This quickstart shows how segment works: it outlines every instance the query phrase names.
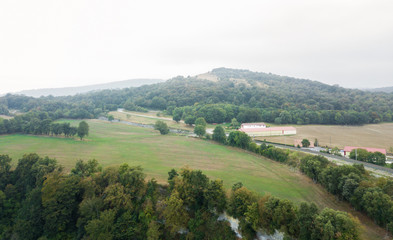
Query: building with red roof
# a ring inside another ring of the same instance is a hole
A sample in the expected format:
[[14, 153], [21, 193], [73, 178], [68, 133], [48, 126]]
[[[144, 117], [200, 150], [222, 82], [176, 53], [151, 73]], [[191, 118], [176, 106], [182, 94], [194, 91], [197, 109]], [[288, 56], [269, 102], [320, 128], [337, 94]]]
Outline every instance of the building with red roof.
[[361, 147], [345, 146], [344, 149], [344, 156], [349, 157], [350, 152], [355, 149], [363, 149], [369, 152], [373, 152], [372, 153], [376, 152], [380, 152], [385, 155], [387, 154], [387, 153], [386, 149], [374, 148]]

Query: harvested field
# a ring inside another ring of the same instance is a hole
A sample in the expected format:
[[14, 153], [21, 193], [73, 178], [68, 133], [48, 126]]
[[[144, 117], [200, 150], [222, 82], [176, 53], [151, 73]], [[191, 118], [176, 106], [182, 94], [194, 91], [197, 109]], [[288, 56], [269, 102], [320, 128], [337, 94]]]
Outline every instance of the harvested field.
[[345, 146], [372, 147], [375, 148], [384, 148], [389, 152], [391, 152], [390, 148], [393, 147], [393, 123], [382, 123], [380, 124], [370, 124], [362, 126], [348, 126], [326, 125], [307, 125], [295, 126], [297, 130], [297, 135], [292, 136], [259, 137], [255, 139], [262, 140], [266, 139], [268, 141], [280, 143], [293, 144], [295, 139], [302, 139], [306, 138], [313, 142], [317, 138], [319, 142], [320, 146], [338, 147], [341, 149]]

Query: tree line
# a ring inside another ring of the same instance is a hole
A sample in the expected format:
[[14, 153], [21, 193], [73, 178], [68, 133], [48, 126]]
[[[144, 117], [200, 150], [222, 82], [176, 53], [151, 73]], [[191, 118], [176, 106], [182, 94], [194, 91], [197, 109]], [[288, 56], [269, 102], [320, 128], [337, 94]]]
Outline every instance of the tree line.
[[359, 239], [359, 223], [350, 214], [326, 208], [320, 211], [315, 204], [303, 203], [298, 206], [290, 201], [267, 195], [261, 196], [249, 190], [240, 183], [236, 183], [229, 192], [225, 191], [222, 180], [211, 180], [199, 170], [182, 169], [178, 172], [174, 169], [168, 172], [168, 185], [159, 185], [155, 179], [146, 180], [145, 175], [140, 167], [132, 167], [126, 164], [115, 167], [102, 168], [96, 160], [78, 161], [70, 173], [66, 173], [56, 160], [47, 157], [43, 158], [35, 154], [25, 154], [18, 162], [15, 168], [11, 167], [11, 158], [7, 155], [0, 155], [0, 239], [7, 239], [146, 239], [150, 240], [161, 239], [237, 239], [235, 232], [231, 229], [230, 224], [222, 218], [224, 212], [240, 220], [239, 230], [244, 239], [254, 239], [257, 231], [273, 233], [277, 230], [283, 233], [287, 239]]
[[[364, 213], [371, 218], [380, 226], [385, 228], [393, 234], [393, 179], [386, 177], [375, 177], [365, 170], [363, 165], [354, 164], [353, 166], [347, 165], [338, 166], [330, 162], [324, 156], [306, 154], [300, 157], [289, 150], [280, 149], [270, 145], [263, 143], [259, 146], [254, 143], [248, 135], [242, 132], [238, 131], [231, 132], [226, 140], [224, 130], [221, 126], [217, 126], [214, 130], [213, 135], [213, 140], [236, 147], [243, 148], [271, 159], [275, 161], [283, 163], [299, 169], [316, 183], [319, 183], [331, 193], [338, 196], [342, 200], [349, 202], [355, 209]], [[368, 156], [375, 156], [369, 154], [365, 154]]]
[[11, 119], [0, 119], [0, 134], [9, 134], [20, 133], [24, 134], [45, 135], [51, 135], [57, 136], [62, 135], [66, 137], [71, 137], [77, 135], [81, 139], [89, 134], [89, 126], [85, 121], [81, 121], [77, 127], [70, 126], [70, 123], [65, 122], [63, 123], [56, 123], [49, 117], [48, 113], [44, 112], [29, 112], [29, 113], [16, 116]]

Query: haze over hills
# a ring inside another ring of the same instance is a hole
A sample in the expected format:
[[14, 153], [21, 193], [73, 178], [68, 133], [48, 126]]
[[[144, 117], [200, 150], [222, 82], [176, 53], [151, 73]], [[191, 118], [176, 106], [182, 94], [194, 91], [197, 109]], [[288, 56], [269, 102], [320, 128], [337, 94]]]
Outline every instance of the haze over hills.
[[138, 87], [144, 85], [157, 83], [165, 81], [161, 79], [132, 79], [128, 80], [118, 81], [101, 84], [88, 85], [84, 86], [75, 87], [53, 88], [34, 89], [28, 90], [24, 90], [19, 92], [13, 93], [23, 95], [34, 97], [48, 96], [50, 95], [55, 96], [67, 96], [85, 93], [92, 91], [104, 90], [109, 89], [120, 89], [132, 87]]
[[389, 87], [376, 88], [372, 89], [367, 89], [367, 91], [374, 92], [382, 92], [389, 93], [393, 93], [393, 86]]

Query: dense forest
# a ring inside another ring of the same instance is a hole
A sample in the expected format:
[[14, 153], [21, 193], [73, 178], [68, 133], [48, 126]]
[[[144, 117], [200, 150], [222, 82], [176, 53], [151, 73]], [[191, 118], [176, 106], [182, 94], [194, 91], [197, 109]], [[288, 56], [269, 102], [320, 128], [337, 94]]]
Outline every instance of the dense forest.
[[388, 122], [392, 121], [393, 105], [393, 94], [385, 93], [374, 93], [328, 85], [313, 81], [293, 78], [270, 74], [253, 72], [246, 70], [239, 70], [221, 68], [210, 71], [210, 80], [201, 79], [204, 77], [176, 77], [165, 82], [133, 88], [128, 88], [120, 90], [106, 90], [73, 96], [61, 97], [47, 97], [35, 98], [9, 94], [0, 98], [0, 114], [8, 114], [10, 109], [26, 112], [31, 111], [40, 111], [47, 112], [52, 119], [65, 118], [93, 118], [120, 107], [135, 111], [146, 111], [146, 108], [151, 109], [165, 110], [167, 114], [180, 116], [181, 119], [191, 122], [198, 117], [204, 117], [208, 123], [230, 122], [234, 117], [240, 122], [262, 121], [280, 124], [329, 124], [356, 125], [370, 123]]
[[11, 159], [6, 155], [0, 155], [0, 239], [41, 239], [150, 239], [212, 239], [223, 240], [236, 239], [236, 234], [225, 219], [225, 213], [239, 220], [239, 230], [244, 239], [254, 239], [257, 231], [264, 231], [269, 234], [279, 231], [284, 234], [286, 239], [359, 239], [359, 224], [350, 214], [330, 209], [319, 210], [315, 204], [303, 203], [296, 206], [293, 202], [268, 195], [260, 196], [244, 187], [241, 183], [236, 183], [230, 191], [224, 191], [223, 181], [210, 179], [199, 170], [182, 169], [178, 172], [174, 168], [168, 174], [168, 184], [160, 185], [153, 179], [146, 181], [145, 175], [140, 167], [131, 167], [126, 164], [116, 167], [101, 168], [96, 160], [78, 161], [70, 173], [64, 172], [54, 159], [40, 157], [36, 154], [28, 154], [19, 159], [16, 168], [11, 168]]

